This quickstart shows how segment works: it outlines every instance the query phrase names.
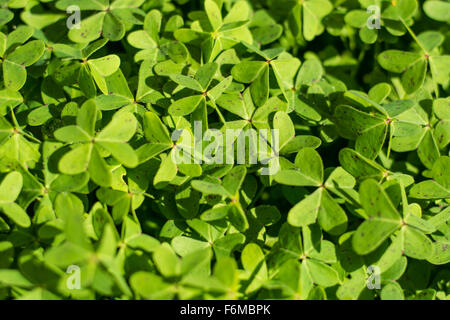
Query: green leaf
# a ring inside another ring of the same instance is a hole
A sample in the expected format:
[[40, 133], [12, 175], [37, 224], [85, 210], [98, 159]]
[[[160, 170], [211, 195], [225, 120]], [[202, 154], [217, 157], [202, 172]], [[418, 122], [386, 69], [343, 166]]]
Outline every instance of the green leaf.
[[5, 114], [8, 107], [10, 106], [14, 108], [14, 107], [18, 105], [23, 101], [23, 97], [20, 93], [10, 89], [5, 88], [5, 89], [0, 90], [0, 114]]
[[250, 293], [258, 289], [262, 286], [267, 279], [267, 267], [265, 262], [264, 255], [262, 251], [256, 243], [248, 243], [242, 252], [241, 259], [242, 264], [246, 272], [248, 272], [250, 277], [249, 281], [249, 285], [245, 289], [246, 293]]
[[80, 87], [80, 88], [84, 95], [88, 98], [93, 98], [96, 96], [97, 90], [94, 80], [90, 73], [85, 65], [82, 65], [80, 69], [78, 80]]
[[29, 42], [26, 44], [15, 49], [16, 50], [7, 56], [8, 60], [13, 62], [19, 65], [27, 67], [35, 63], [41, 57], [44, 52], [45, 46], [44, 42], [40, 40], [35, 40]]
[[96, 141], [101, 142], [124, 143], [128, 141], [132, 138], [136, 131], [137, 123], [136, 119], [132, 113], [125, 110], [123, 110], [114, 114], [113, 118], [109, 124], [96, 136]]
[[370, 178], [381, 179], [386, 171], [382, 166], [371, 160], [364, 157], [357, 152], [349, 148], [345, 148], [340, 151], [339, 156], [339, 160], [343, 168], [351, 174], [357, 179]]
[[323, 179], [323, 167], [322, 160], [319, 154], [314, 149], [310, 148], [304, 148], [298, 152], [295, 161], [295, 168], [284, 170], [279, 171], [274, 177], [275, 181], [282, 184], [298, 186], [321, 186]]
[[390, 282], [384, 286], [383, 287], [381, 291], [380, 296], [382, 300], [404, 300], [404, 295], [403, 290], [400, 285], [396, 282], [391, 281], [393, 282]]
[[123, 38], [125, 34], [125, 27], [121, 20], [113, 13], [114, 11], [113, 12], [109, 12], [104, 15], [103, 26], [102, 35], [106, 38], [112, 41], [117, 41]]
[[58, 129], [54, 134], [56, 139], [60, 140], [60, 141], [73, 143], [82, 142], [89, 142], [92, 138], [86, 131], [81, 128], [77, 126], [68, 126]]
[[206, 0], [204, 4], [205, 6], [205, 10], [209, 21], [213, 30], [217, 30], [222, 24], [222, 18], [219, 7], [217, 6], [216, 2], [215, 2], [211, 0]]
[[33, 286], [32, 282], [29, 281], [20, 271], [11, 269], [0, 269], [0, 282], [3, 286], [10, 287], [16, 286], [19, 287], [29, 288]]
[[281, 25], [277, 24], [274, 24], [257, 28], [252, 31], [253, 37], [254, 37], [256, 42], [261, 44], [262, 45], [266, 45], [271, 43], [277, 40], [281, 36], [283, 31], [283, 27]]
[[402, 222], [400, 215], [383, 189], [375, 180], [366, 180], [361, 184], [360, 191], [360, 195], [361, 203], [368, 218], [368, 219], [359, 226], [353, 237], [353, 248], [359, 255], [367, 254], [373, 251], [379, 246], [396, 230], [401, 226]]
[[6, 59], [3, 63], [3, 75], [4, 81], [6, 88], [13, 91], [17, 91], [21, 89], [24, 85], [27, 77], [27, 73], [24, 66], [20, 65]]
[[194, 78], [200, 85], [204, 90], [205, 91], [209, 86], [211, 82], [219, 67], [217, 63], [210, 62], [200, 67], [196, 73]]
[[128, 41], [133, 47], [141, 49], [153, 49], [157, 47], [157, 43], [155, 41], [148, 32], [147, 32], [143, 30], [139, 30], [133, 32], [128, 35], [127, 39]]
[[322, 78], [324, 71], [320, 61], [313, 59], [309, 59], [304, 62], [301, 67], [296, 79], [295, 87], [299, 89], [303, 85], [311, 86], [313, 83], [317, 82]]
[[25, 43], [33, 34], [34, 32], [33, 28], [29, 26], [20, 26], [17, 28], [9, 34], [6, 40], [6, 44], [5, 48], [8, 52], [9, 51], [14, 48], [21, 44]]
[[76, 147], [64, 155], [59, 162], [58, 167], [62, 173], [72, 175], [79, 174], [86, 171], [89, 167], [90, 158], [93, 149], [93, 145], [89, 144], [85, 144]]
[[275, 114], [273, 121], [273, 128], [277, 130], [279, 130], [279, 148], [281, 149], [291, 140], [295, 137], [295, 129], [293, 124], [292, 121], [287, 113], [280, 111]]
[[449, 12], [450, 6], [448, 2], [442, 1], [426, 1], [423, 6], [423, 8], [426, 14], [431, 18], [438, 21], [447, 22], [450, 20], [450, 16]]
[[421, 161], [426, 167], [432, 169], [433, 165], [437, 160], [440, 156], [439, 148], [432, 132], [429, 129], [425, 134], [418, 148], [417, 153]]
[[245, 166], [241, 165], [233, 168], [227, 175], [224, 179], [222, 185], [228, 192], [228, 193], [232, 195], [236, 195], [239, 191], [240, 190], [245, 177], [247, 173], [247, 170]]
[[335, 201], [330, 195], [327, 190], [323, 190], [321, 199], [320, 210], [318, 214], [318, 219], [319, 223], [323, 230], [331, 234], [336, 235], [342, 234], [346, 230], [347, 226], [347, 217], [344, 211]]
[[154, 251], [153, 256], [156, 266], [159, 272], [165, 277], [171, 277], [179, 275], [181, 271], [181, 267], [180, 262], [178, 258], [171, 248], [167, 243], [163, 243]]
[[159, 39], [159, 34], [161, 27], [162, 14], [157, 10], [152, 10], [146, 15], [144, 23], [144, 29], [155, 41]]
[[413, 186], [410, 191], [410, 196], [414, 198], [421, 199], [429, 199], [450, 198], [450, 190], [442, 186], [436, 182], [431, 180], [421, 182]]
[[232, 82], [232, 76], [229, 76], [223, 80], [218, 84], [210, 90], [208, 92], [208, 97], [213, 100], [215, 101], [220, 98], [222, 94], [226, 91], [231, 84]]
[[293, 226], [300, 227], [309, 225], [315, 223], [319, 212], [321, 203], [322, 191], [319, 189], [313, 193], [297, 204], [289, 211], [288, 218], [288, 222]]
[[228, 190], [219, 184], [202, 181], [198, 180], [194, 180], [191, 184], [193, 188], [205, 194], [210, 195], [216, 195], [228, 197], [231, 196], [231, 195]]
[[174, 75], [170, 75], [170, 79], [178, 84], [182, 86], [199, 92], [203, 92], [203, 88], [202, 87], [194, 78], [187, 76], [186, 76], [179, 74], [172, 74]]
[[378, 61], [381, 66], [385, 69], [392, 72], [398, 73], [402, 73], [406, 71], [409, 67], [415, 64], [424, 59], [424, 57], [417, 53], [414, 53], [396, 50], [387, 50], [378, 55]]
[[267, 101], [269, 96], [269, 65], [265, 65], [262, 70], [257, 77], [252, 83], [250, 87], [251, 92], [253, 100], [255, 103], [255, 105], [260, 107], [264, 105]]
[[174, 102], [169, 108], [169, 113], [173, 115], [174, 116], [184, 116], [190, 114], [196, 110], [203, 101], [204, 104], [204, 96], [200, 95], [193, 95], [195, 96], [191, 96], [180, 99]]
[[321, 286], [328, 287], [333, 286], [339, 282], [338, 275], [334, 269], [327, 265], [321, 262], [317, 261], [313, 259], [308, 259], [304, 262], [305, 266], [314, 282]]
[[261, 73], [267, 67], [265, 63], [260, 61], [242, 61], [242, 62], [233, 67], [231, 71], [233, 78], [237, 81], [245, 83], [250, 83], [254, 81]]
[[70, 29], [68, 33], [69, 39], [75, 42], [82, 43], [88, 43], [99, 38], [103, 31], [103, 22], [105, 18], [105, 13], [97, 13], [87, 18], [82, 20], [79, 29], [75, 28]]
[[19, 195], [22, 188], [23, 182], [22, 175], [18, 172], [11, 172], [3, 179], [0, 185], [0, 204], [14, 202]]
[[117, 71], [120, 65], [120, 58], [116, 55], [109, 55], [104, 57], [96, 59], [92, 59], [88, 60], [88, 63], [91, 69], [93, 69], [101, 75], [105, 77], [109, 76], [111, 75]]
[[151, 112], [146, 112], [144, 116], [144, 131], [146, 139], [150, 142], [155, 143], [166, 144], [169, 146], [173, 145], [167, 127], [162, 123], [160, 119], [155, 113]]
[[1, 211], [10, 219], [16, 224], [21, 227], [26, 228], [30, 227], [31, 225], [31, 221], [27, 213], [20, 206], [15, 203], [7, 203], [5, 204], [1, 204], [0, 207]]
[[419, 61], [411, 66], [409, 66], [402, 76], [402, 83], [405, 90], [409, 94], [413, 93], [422, 87], [425, 79], [427, 68], [427, 61]]
[[425, 259], [429, 258], [433, 250], [432, 244], [431, 240], [422, 233], [414, 228], [408, 227], [404, 227], [402, 231], [404, 234], [404, 251], [407, 256], [416, 259]]
[[162, 160], [161, 163], [160, 167], [155, 176], [153, 182], [155, 185], [167, 183], [173, 180], [175, 177], [177, 173], [177, 167], [172, 158], [172, 153], [169, 153], [169, 155], [165, 155]]

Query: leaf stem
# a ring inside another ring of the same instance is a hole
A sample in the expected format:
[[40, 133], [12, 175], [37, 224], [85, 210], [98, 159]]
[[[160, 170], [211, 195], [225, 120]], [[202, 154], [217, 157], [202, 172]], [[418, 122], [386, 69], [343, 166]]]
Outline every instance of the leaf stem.
[[216, 104], [214, 100], [212, 99], [210, 99], [210, 100], [218, 115], [220, 119], [223, 124], [226, 124], [226, 121]]
[[15, 129], [20, 130], [20, 125], [19, 125], [15, 116], [15, 114], [12, 106], [10, 104], [9, 106], [11, 113], [11, 115], [13, 123], [14, 123]]
[[389, 133], [389, 137], [387, 153], [387, 159], [389, 159], [392, 147], [392, 143], [394, 131], [394, 127], [393, 122], [391, 122], [388, 127]]
[[23, 130], [21, 128], [15, 116], [12, 106], [9, 106], [11, 113], [12, 120], [14, 124], [15, 129], [23, 135], [27, 137], [37, 143], [41, 143], [41, 141]]
[[431, 73], [431, 77], [433, 82], [436, 98], [439, 98], [439, 90], [438, 85], [431, 67], [431, 57], [427, 50], [424, 47], [415, 34], [412, 30], [405, 22], [401, 17], [400, 19], [401, 21], [412, 37], [424, 53], [427, 59], [430, 69]]
[[42, 143], [41, 141], [28, 133], [20, 129], [20, 132], [25, 136], [37, 143]]
[[144, 191], [143, 195], [149, 198], [154, 200], [155, 198], [155, 197], [145, 192]]
[[132, 214], [134, 219], [139, 226], [140, 224], [140, 223], [136, 213], [133, 205], [133, 201], [131, 199], [131, 203], [130, 205]]
[[419, 46], [427, 56], [429, 55], [427, 50], [424, 47], [415, 34], [412, 30], [405, 22], [403, 19], [404, 18], [400, 18], [401, 21], [407, 30], [408, 32]]

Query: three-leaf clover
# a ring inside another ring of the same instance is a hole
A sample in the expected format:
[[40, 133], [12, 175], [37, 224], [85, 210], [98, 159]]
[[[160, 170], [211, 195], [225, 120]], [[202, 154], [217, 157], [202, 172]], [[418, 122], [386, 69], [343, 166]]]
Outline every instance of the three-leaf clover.
[[[383, 146], [389, 132], [389, 139], [388, 156], [389, 154], [392, 140], [395, 133], [399, 134], [396, 128], [397, 121], [401, 121], [396, 118], [414, 106], [414, 101], [410, 100], [400, 100], [391, 102], [382, 106], [368, 98], [363, 96], [356, 92], [351, 91], [347, 93], [349, 97], [362, 98], [367, 110], [359, 110], [350, 106], [342, 105], [338, 106], [335, 111], [334, 118], [336, 124], [339, 132], [344, 137], [351, 140], [356, 140], [355, 150], [370, 159], [375, 159]], [[367, 108], [367, 106], [374, 107], [377, 113]], [[407, 135], [407, 133], [402, 134]]]
[[40, 158], [40, 152], [37, 143], [37, 139], [22, 129], [22, 128], [17, 121], [12, 108], [11, 108], [11, 115], [14, 125], [12, 125], [5, 117], [0, 117], [0, 167], [14, 166], [16, 163], [20, 163], [24, 168], [33, 168]]
[[347, 217], [345, 212], [331, 196], [328, 190], [339, 195], [339, 191], [334, 191], [341, 188], [348, 189], [352, 189], [355, 184], [354, 178], [341, 168], [336, 168], [324, 183], [324, 170], [322, 160], [318, 152], [311, 148], [303, 148], [298, 153], [295, 160], [295, 165], [289, 163], [279, 172], [274, 177], [275, 181], [282, 184], [294, 186], [300, 186], [317, 187], [318, 189], [297, 204], [289, 211], [288, 218], [288, 222], [292, 225], [298, 227], [304, 227], [314, 223], [318, 220], [319, 223], [324, 230], [332, 234], [340, 234], [344, 232], [347, 226]]
[[[300, 65], [300, 60], [285, 52], [281, 49], [274, 49], [263, 51], [252, 45], [242, 42], [249, 50], [257, 55], [259, 60], [243, 60], [232, 68], [231, 72], [234, 80], [247, 84], [250, 83], [250, 89], [253, 100], [257, 107], [263, 106], [267, 101], [269, 97], [270, 81], [270, 69], [274, 74], [279, 87], [286, 97], [286, 81], [289, 83], [294, 77]], [[292, 85], [288, 88], [291, 89]]]
[[410, 196], [417, 199], [429, 199], [450, 198], [450, 185], [449, 176], [450, 176], [448, 172], [450, 168], [450, 157], [442, 156], [435, 162], [431, 170], [431, 176], [432, 180], [427, 180], [416, 184], [411, 188], [410, 192]]
[[46, 262], [56, 266], [65, 267], [76, 264], [81, 267], [80, 273], [82, 274], [81, 281], [84, 287], [91, 287], [98, 292], [106, 294], [113, 294], [118, 291], [126, 296], [131, 296], [130, 288], [120, 272], [119, 261], [115, 259], [119, 242], [119, 237], [115, 228], [111, 223], [106, 224], [101, 231], [99, 246], [94, 249], [84, 229], [82, 216], [84, 211], [83, 206], [80, 200], [73, 196], [61, 194], [59, 196], [60, 206], [64, 206], [62, 219], [63, 223], [63, 227], [64, 241], [58, 245], [53, 247], [46, 251], [44, 257]]
[[[198, 250], [186, 255], [180, 259], [176, 254], [168, 243], [163, 243], [153, 251], [153, 261], [160, 275], [153, 273], [142, 271], [137, 272], [133, 274], [130, 280], [131, 286], [137, 295], [142, 298], [151, 300], [156, 299], [172, 299], [176, 297], [180, 299], [192, 299], [200, 297], [202, 292], [209, 291], [210, 283], [208, 274], [205, 269], [209, 268], [211, 256], [211, 249]], [[218, 287], [222, 287], [217, 284]]]
[[252, 35], [246, 26], [249, 22], [250, 8], [246, 1], [240, 1], [236, 2], [227, 15], [223, 18], [221, 13], [221, 9], [216, 1], [210, 0], [204, 1], [205, 9], [205, 14], [198, 20], [192, 24], [190, 29], [184, 28], [180, 28], [174, 32], [175, 39], [187, 44], [199, 42], [202, 52], [203, 60], [205, 63], [213, 61], [221, 51], [228, 49], [240, 41], [246, 41], [250, 43], [253, 41]]
[[[418, 4], [416, 0], [388, 0], [386, 1], [364, 1], [364, 8], [368, 10], [357, 9], [349, 11], [345, 16], [345, 22], [352, 27], [359, 29], [359, 36], [363, 42], [370, 44], [374, 43], [378, 39], [381, 27], [388, 31], [391, 36], [401, 36], [407, 31], [401, 21], [410, 21], [417, 10]], [[377, 11], [369, 10], [373, 6], [377, 6], [380, 11], [379, 16], [377, 16]], [[376, 25], [375, 19], [378, 19], [378, 23], [380, 24], [380, 28], [376, 28], [375, 23]], [[374, 24], [370, 29], [368, 24]]]
[[231, 76], [226, 78], [212, 88], [210, 88], [211, 83], [218, 69], [218, 64], [212, 62], [201, 66], [197, 71], [194, 77], [187, 76], [180, 74], [171, 74], [170, 79], [182, 87], [190, 89], [196, 92], [197, 94], [182, 98], [174, 102], [169, 108], [169, 113], [174, 116], [185, 116], [194, 113], [194, 117], [200, 120], [204, 120], [207, 114], [206, 108], [207, 104], [207, 97], [220, 116], [221, 116], [220, 112], [215, 103], [215, 102], [229, 86], [232, 80]]
[[57, 8], [65, 11], [70, 6], [78, 6], [82, 13], [91, 11], [98, 12], [81, 20], [79, 27], [75, 26], [69, 30], [68, 37], [73, 41], [79, 43], [87, 43], [97, 39], [102, 36], [112, 41], [119, 41], [125, 36], [126, 29], [136, 24], [142, 24], [144, 13], [139, 7], [145, 0], [116, 0], [110, 3], [110, 0], [97, 0], [93, 1], [87, 0], [59, 0], [56, 4]]
[[290, 27], [294, 35], [298, 40], [303, 38], [307, 41], [312, 41], [315, 37], [319, 35], [324, 31], [324, 27], [322, 24], [322, 19], [332, 11], [333, 7], [332, 3], [327, 0], [303, 0], [299, 1], [285, 0], [280, 3], [287, 2], [293, 6], [290, 10]]
[[210, 247], [215, 251], [216, 260], [225, 257], [229, 257], [236, 246], [245, 242], [245, 236], [241, 233], [227, 233], [227, 229], [219, 225], [221, 224], [216, 225], [197, 219], [193, 219], [185, 222], [199, 235], [200, 240], [191, 236], [178, 236], [172, 239], [171, 244], [176, 253], [182, 256], [184, 256], [197, 250], [204, 249]]
[[6, 88], [15, 91], [20, 90], [25, 84], [27, 77], [27, 73], [26, 68], [34, 64], [43, 55], [45, 47], [44, 42], [40, 40], [33, 40], [24, 44], [29, 38], [33, 36], [34, 31], [31, 27], [21, 26], [9, 34], [0, 33], [0, 41], [2, 44], [0, 47], [0, 56], [2, 64], [3, 74], [3, 83]]
[[135, 133], [137, 125], [137, 121], [133, 114], [125, 110], [116, 113], [109, 124], [100, 132], [96, 134], [95, 127], [98, 111], [95, 102], [89, 99], [80, 109], [77, 116], [77, 124], [64, 127], [55, 131], [55, 137], [59, 140], [73, 145], [73, 149], [71, 150], [62, 157], [58, 165], [59, 170], [63, 173], [73, 175], [88, 171], [92, 180], [101, 186], [110, 186], [112, 179], [112, 174], [105, 161], [104, 157], [111, 155], [120, 163], [128, 167], [135, 167], [138, 163], [137, 155], [127, 142], [132, 138]]
[[221, 209], [220, 211], [214, 212], [214, 214], [219, 214], [223, 217], [227, 216], [232, 224], [241, 232], [245, 231], [249, 226], [247, 217], [240, 201], [240, 189], [246, 175], [247, 171], [246, 167], [242, 165], [233, 168], [225, 177], [221, 183], [216, 177], [209, 177], [203, 180], [195, 180], [191, 182], [192, 187], [206, 195], [215, 195], [223, 197], [229, 201], [225, 210]]
[[[184, 44], [178, 41], [164, 37], [160, 37], [162, 26], [162, 14], [157, 10], [151, 10], [146, 16], [144, 21], [143, 30], [138, 30], [133, 32], [128, 35], [127, 40], [132, 46], [142, 50], [135, 54], [135, 61], [148, 60], [157, 61], [164, 60], [166, 56], [170, 57], [175, 63], [184, 63], [188, 57], [188, 51]], [[183, 19], [179, 16], [173, 16], [165, 23], [163, 35], [176, 30], [183, 25]]]
[[[289, 284], [295, 292], [294, 295], [301, 299], [306, 299], [309, 295], [315, 284], [324, 287], [332, 287], [340, 282], [338, 272], [330, 265], [337, 261], [335, 246], [332, 242], [323, 239], [320, 229], [315, 225], [296, 228], [288, 224], [284, 224], [280, 230], [279, 240], [276, 246], [272, 249], [269, 265], [281, 265], [280, 273], [286, 263], [290, 271], [296, 274], [295, 281], [297, 282]], [[282, 277], [274, 278], [279, 281], [283, 279]], [[286, 268], [283, 272], [287, 272]]]
[[68, 59], [74, 59], [78, 60], [78, 66], [79, 70], [78, 79], [78, 83], [82, 91], [87, 98], [96, 98], [97, 89], [95, 83], [101, 88], [105, 87], [105, 77], [111, 76], [113, 74], [119, 69], [120, 63], [120, 58], [116, 55], [110, 55], [95, 59], [89, 59], [89, 57], [107, 44], [108, 40], [104, 39], [101, 39], [87, 46], [81, 50], [68, 45], [60, 44], [56, 44], [52, 47], [54, 52], [58, 57]]
[[410, 205], [408, 205], [405, 191], [403, 185], [400, 183], [393, 184], [393, 188], [398, 187], [400, 190], [400, 194], [403, 211], [403, 218], [393, 204], [393, 200], [386, 193], [383, 187], [373, 180], [369, 179], [361, 184], [359, 192], [361, 204], [367, 219], [358, 228], [352, 238], [353, 247], [356, 253], [363, 255], [367, 254], [373, 251], [383, 243], [389, 236], [398, 231], [396, 236], [399, 240], [404, 254], [415, 259], [425, 259], [429, 257], [432, 251], [432, 241], [425, 235], [434, 232], [434, 227], [429, 223], [414, 214]]
[[401, 74], [401, 82], [407, 94], [411, 94], [417, 91], [423, 84], [429, 67], [434, 84], [436, 96], [439, 96], [438, 84], [447, 85], [450, 74], [450, 55], [442, 55], [436, 47], [439, 45], [432, 37], [425, 36], [421, 37], [416, 36], [412, 30], [401, 20], [419, 47], [419, 51], [413, 52], [405, 51], [393, 49], [387, 50], [379, 54], [377, 59], [382, 68], [391, 72]]

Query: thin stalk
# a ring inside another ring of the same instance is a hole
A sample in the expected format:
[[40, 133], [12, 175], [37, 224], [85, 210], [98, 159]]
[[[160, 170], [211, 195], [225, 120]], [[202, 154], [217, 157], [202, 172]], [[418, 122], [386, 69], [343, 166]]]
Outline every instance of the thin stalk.
[[433, 82], [436, 98], [439, 98], [439, 92], [438, 85], [435, 79], [431, 66], [431, 57], [427, 50], [424, 47], [410, 27], [408, 26], [402, 18], [400, 18], [401, 21], [403, 25], [404, 25], [408, 32], [422, 50], [424, 53], [427, 59], [430, 66], [431, 76]]
[[155, 198], [155, 197], [149, 194], [144, 192], [143, 195], [149, 198], [154, 200]]
[[408, 32], [419, 46], [427, 56], [429, 55], [427, 51], [418, 39], [414, 32], [412, 30], [405, 22], [403, 19], [404, 18], [400, 18], [401, 21], [403, 25], [404, 25]]
[[10, 108], [12, 120], [14, 124], [15, 129], [21, 134], [27, 137], [37, 143], [41, 143], [42, 142], [33, 136], [22, 130], [15, 116], [15, 114], [12, 107], [10, 106], [9, 106]]
[[15, 114], [13, 110], [12, 106], [8, 106], [10, 107], [11, 115], [14, 125], [16, 130], [20, 130], [20, 125], [19, 125], [17, 120], [15, 116]]
[[223, 124], [226, 124], [226, 121], [216, 104], [214, 100], [212, 99], [210, 99], [210, 100], [218, 115], [220, 120]]
[[133, 205], [133, 201], [131, 199], [131, 206], [130, 204], [132, 214], [134, 219], [136, 222], [137, 223], [140, 225], [139, 220], [136, 213]]

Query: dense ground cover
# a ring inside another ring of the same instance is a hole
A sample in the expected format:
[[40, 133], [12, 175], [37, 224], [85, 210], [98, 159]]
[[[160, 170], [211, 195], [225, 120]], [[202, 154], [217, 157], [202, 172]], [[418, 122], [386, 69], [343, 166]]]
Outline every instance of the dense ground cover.
[[[449, 299], [450, 211], [450, 101], [448, 97], [450, 73], [449, 38], [450, 2], [443, 0], [250, 0], [0, 0], [0, 49], [2, 76], [0, 95], [0, 299]], [[250, 136], [242, 161], [238, 137], [229, 138], [227, 129]]]

